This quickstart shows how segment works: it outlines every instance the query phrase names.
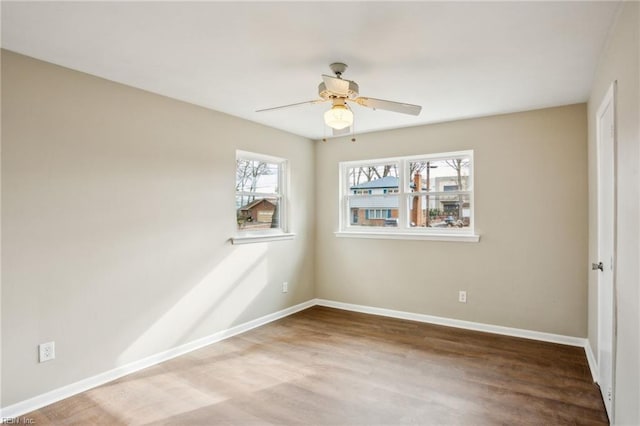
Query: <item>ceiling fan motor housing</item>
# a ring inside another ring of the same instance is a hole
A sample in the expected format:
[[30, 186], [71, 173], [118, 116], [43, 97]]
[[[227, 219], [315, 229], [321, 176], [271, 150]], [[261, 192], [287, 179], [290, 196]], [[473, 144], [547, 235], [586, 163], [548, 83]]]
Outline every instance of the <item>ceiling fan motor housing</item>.
[[[325, 83], [321, 82], [318, 87], [318, 93], [321, 98], [326, 100], [341, 96], [330, 91], [326, 87]], [[348, 93], [347, 97], [351, 99], [356, 98], [359, 93], [359, 88], [358, 84], [353, 81], [347, 80], [343, 80], [349, 82], [349, 86]]]

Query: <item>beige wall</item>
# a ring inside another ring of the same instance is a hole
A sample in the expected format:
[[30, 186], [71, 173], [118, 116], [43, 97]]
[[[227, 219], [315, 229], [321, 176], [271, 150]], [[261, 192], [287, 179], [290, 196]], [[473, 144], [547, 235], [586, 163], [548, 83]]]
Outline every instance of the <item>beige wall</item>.
[[[617, 288], [617, 343], [614, 409], [616, 424], [640, 425], [640, 266], [640, 176], [638, 172], [640, 161], [640, 81], [640, 29], [640, 8], [638, 2], [626, 2], [621, 11], [602, 56], [589, 101], [588, 116], [589, 134], [589, 259], [597, 260], [596, 149], [595, 114], [606, 92], [613, 81], [617, 80], [616, 122], [617, 128], [617, 246], [616, 284]], [[589, 342], [597, 355], [597, 290], [596, 273], [589, 274]]]
[[[587, 337], [587, 163], [586, 104], [577, 105], [360, 135], [354, 144], [345, 139], [316, 144], [317, 205], [324, 207], [318, 216], [317, 234], [316, 293], [318, 297], [345, 302], [573, 336]], [[338, 162], [343, 161], [434, 153], [474, 149], [476, 230], [481, 236], [480, 243], [355, 239], [334, 237], [338, 224]], [[467, 290], [468, 304], [457, 303], [458, 290]]]
[[[3, 407], [14, 403], [304, 301], [314, 297], [313, 194], [314, 164], [312, 141], [195, 106], [3, 51], [2, 58], [2, 271]], [[298, 235], [294, 240], [237, 246], [228, 243], [235, 229], [234, 193], [235, 149], [257, 152], [290, 159], [292, 198], [292, 231]], [[48, 363], [37, 364], [37, 344], [55, 340], [58, 359]], [[289, 281], [289, 294], [281, 293], [281, 281]]]

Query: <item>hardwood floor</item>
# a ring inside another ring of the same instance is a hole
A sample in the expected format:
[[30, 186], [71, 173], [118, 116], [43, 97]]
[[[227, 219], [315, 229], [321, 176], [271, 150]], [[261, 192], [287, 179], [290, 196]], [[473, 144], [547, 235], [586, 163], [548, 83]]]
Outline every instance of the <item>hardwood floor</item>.
[[262, 424], [367, 425], [442, 425], [493, 425], [608, 424], [597, 386], [592, 382], [583, 349], [578, 348], [319, 307], [314, 307], [278, 321], [104, 385], [26, 415], [39, 425], [144, 425], [239, 425]]

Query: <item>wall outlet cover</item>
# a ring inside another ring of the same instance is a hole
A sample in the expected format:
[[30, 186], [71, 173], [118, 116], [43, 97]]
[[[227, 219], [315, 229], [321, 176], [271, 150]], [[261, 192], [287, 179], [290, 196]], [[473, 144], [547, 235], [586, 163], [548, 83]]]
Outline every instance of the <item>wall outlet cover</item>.
[[55, 342], [46, 342], [48, 343], [43, 343], [39, 345], [39, 361], [40, 363], [48, 361], [55, 359]]

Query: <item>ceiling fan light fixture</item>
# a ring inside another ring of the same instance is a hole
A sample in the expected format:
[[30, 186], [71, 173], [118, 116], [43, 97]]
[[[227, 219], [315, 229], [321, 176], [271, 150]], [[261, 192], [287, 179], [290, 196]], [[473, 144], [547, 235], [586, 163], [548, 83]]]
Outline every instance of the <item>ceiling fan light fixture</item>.
[[349, 127], [353, 124], [353, 113], [344, 105], [339, 104], [334, 106], [329, 110], [324, 113], [324, 118], [326, 125], [334, 129], [339, 130]]

